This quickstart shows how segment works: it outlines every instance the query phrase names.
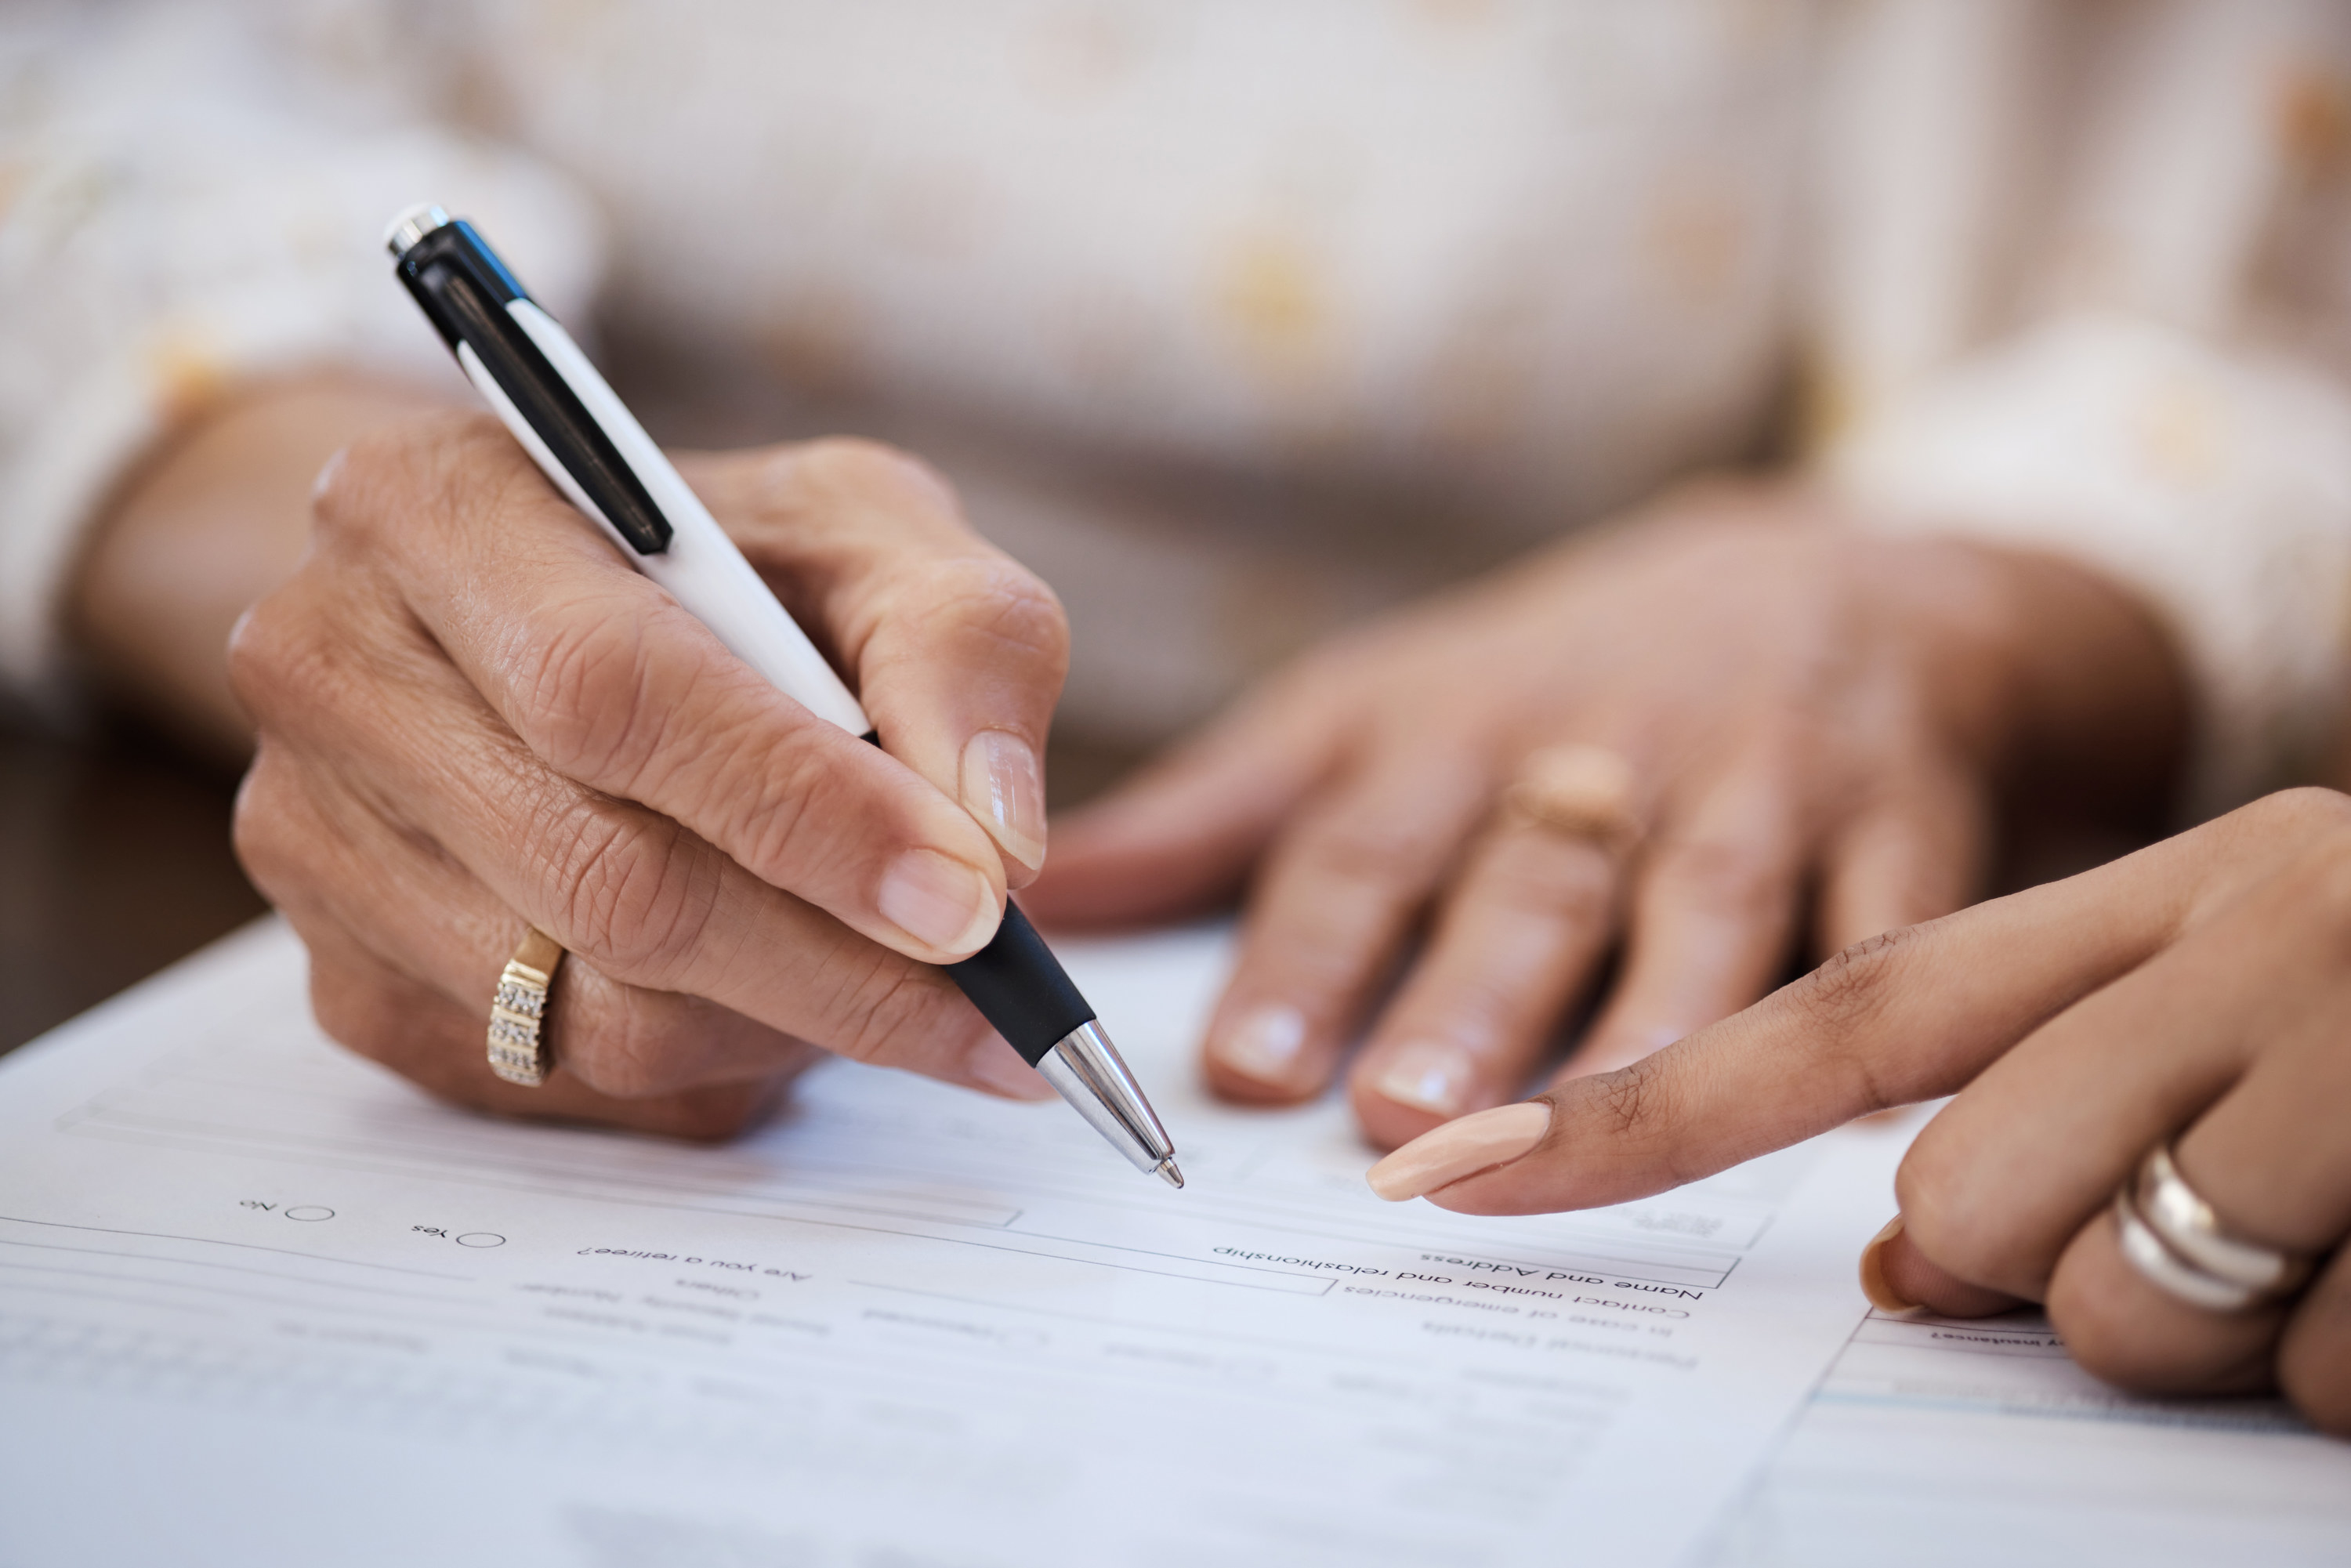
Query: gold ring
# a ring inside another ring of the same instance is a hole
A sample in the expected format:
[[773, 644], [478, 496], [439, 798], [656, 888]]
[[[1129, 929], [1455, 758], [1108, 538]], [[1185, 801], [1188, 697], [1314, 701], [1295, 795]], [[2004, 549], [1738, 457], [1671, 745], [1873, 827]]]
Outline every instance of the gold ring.
[[2272, 1247], [2230, 1233], [2209, 1203], [2180, 1176], [2168, 1145], [2158, 1145], [2116, 1193], [2115, 1212], [2122, 1252], [2142, 1277], [2178, 1300], [2211, 1312], [2237, 1312], [2290, 1297], [2310, 1278], [2316, 1256]]
[[531, 926], [502, 973], [495, 993], [487, 1033], [487, 1060], [492, 1072], [506, 1082], [533, 1088], [543, 1083], [552, 1060], [542, 1033], [550, 988], [565, 951], [554, 939]]
[[1572, 836], [1591, 840], [1613, 852], [1628, 849], [1642, 834], [1633, 806], [1635, 791], [1633, 766], [1619, 753], [1595, 745], [1572, 744], [1545, 747], [1530, 755], [1502, 798], [1510, 813], [1520, 821]]

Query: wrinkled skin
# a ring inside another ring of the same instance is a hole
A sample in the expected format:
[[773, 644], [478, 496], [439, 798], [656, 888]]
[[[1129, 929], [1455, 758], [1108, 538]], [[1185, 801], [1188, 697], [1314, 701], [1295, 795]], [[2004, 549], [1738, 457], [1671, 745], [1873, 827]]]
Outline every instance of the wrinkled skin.
[[[236, 628], [229, 676], [258, 734], [235, 822], [243, 862], [310, 948], [314, 1008], [328, 1032], [450, 1100], [468, 1105], [711, 1138], [753, 1122], [818, 1047], [1015, 1097], [1050, 1094], [933, 966], [975, 951], [1042, 856], [1040, 752], [1067, 656], [1064, 622], [1050, 591], [969, 531], [946, 488], [914, 461], [862, 442], [828, 442], [692, 459], [687, 476], [860, 692], [883, 743], [878, 749], [814, 717], [754, 675], [556, 495], [495, 421], [434, 413], [400, 421], [347, 448], [319, 481], [309, 554]], [[568, 948], [548, 1018], [559, 1071], [536, 1091], [496, 1082], [483, 1061], [487, 998], [528, 921]]]

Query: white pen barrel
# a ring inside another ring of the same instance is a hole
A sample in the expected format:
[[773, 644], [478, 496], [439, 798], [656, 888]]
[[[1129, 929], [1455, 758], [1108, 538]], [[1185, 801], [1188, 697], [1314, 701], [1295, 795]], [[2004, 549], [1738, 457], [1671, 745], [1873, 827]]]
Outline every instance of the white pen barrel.
[[[549, 479], [638, 566], [778, 690], [852, 735], [877, 740], [862, 707], [569, 336], [524, 295], [517, 281], [468, 225], [430, 207], [401, 214], [388, 236], [398, 277], [455, 353], [463, 370]], [[1008, 900], [994, 936], [975, 954], [942, 967], [991, 1026], [1132, 1159], [1178, 1187], [1183, 1180], [1163, 1128], [1086, 1002], [1017, 904]]]
[[517, 298], [506, 308], [564, 380], [630, 465], [672, 528], [669, 548], [653, 555], [638, 553], [574, 480], [468, 346], [460, 345], [458, 358], [465, 371], [538, 465], [575, 506], [598, 523], [635, 566], [671, 592], [733, 653], [773, 685], [815, 714], [856, 736], [868, 734], [872, 727], [861, 705], [562, 327], [526, 298]]
[[754, 570], [697, 500], [687, 509], [656, 492], [656, 497], [674, 531], [668, 549], [656, 555], [631, 557], [644, 573], [674, 594], [731, 651], [770, 683], [818, 716], [859, 737], [872, 728], [863, 710]]

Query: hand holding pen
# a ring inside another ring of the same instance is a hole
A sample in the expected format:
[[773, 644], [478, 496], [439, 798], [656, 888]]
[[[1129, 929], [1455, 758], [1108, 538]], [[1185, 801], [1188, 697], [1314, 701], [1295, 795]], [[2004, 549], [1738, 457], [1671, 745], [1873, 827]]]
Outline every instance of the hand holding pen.
[[[321, 479], [312, 555], [242, 626], [232, 653], [234, 681], [261, 731], [258, 757], [239, 804], [238, 844], [250, 870], [309, 944], [317, 1010], [328, 1031], [448, 1098], [503, 1110], [717, 1136], [750, 1120], [815, 1046], [1019, 1098], [1052, 1092], [994, 1033], [938, 965], [967, 959], [995, 936], [1008, 889], [1031, 878], [1044, 852], [1040, 748], [1066, 659], [1066, 629], [1050, 591], [968, 529], [946, 486], [914, 462], [866, 444], [831, 442], [696, 460], [694, 485], [823, 652], [850, 674], [887, 751], [779, 691], [583, 521], [492, 417], [433, 416], [360, 443]], [[536, 1090], [501, 1083], [483, 1068], [484, 1021], [493, 980], [531, 926], [569, 950], [549, 1022], [561, 1069]]]

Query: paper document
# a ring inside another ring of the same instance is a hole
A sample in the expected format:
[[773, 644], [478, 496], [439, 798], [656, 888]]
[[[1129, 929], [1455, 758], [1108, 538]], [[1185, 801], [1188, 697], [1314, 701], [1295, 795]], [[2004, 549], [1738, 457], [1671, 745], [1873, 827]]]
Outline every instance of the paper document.
[[449, 1111], [323, 1040], [308, 1019], [300, 946], [277, 923], [260, 925], [0, 1064], [0, 1560], [11, 1564], [735, 1565], [1674, 1563], [1700, 1547], [1863, 1317], [1852, 1260], [1886, 1214], [1899, 1133], [1854, 1128], [1662, 1197], [1585, 1215], [1483, 1220], [1376, 1200], [1344, 1105], [1272, 1114], [1218, 1107], [1196, 1089], [1189, 1055], [1226, 961], [1221, 936], [1190, 932], [1063, 950], [1169, 1125], [1189, 1184], [1181, 1193], [1134, 1172], [1062, 1104], [1003, 1104], [905, 1075], [832, 1061], [809, 1074], [777, 1125], [723, 1149], [497, 1122]]
[[1970, 1322], [1873, 1314], [1858, 1327], [1824, 1383], [1702, 1558], [1709, 1568], [1875, 1568], [1894, 1561], [1918, 1568], [2073, 1568], [2106, 1562], [2164, 1568], [2247, 1563], [2282, 1568], [2351, 1563], [2351, 1444], [2318, 1436], [2278, 1400], [2141, 1400], [2098, 1382], [2073, 1364], [2046, 1322], [2034, 1312]]

